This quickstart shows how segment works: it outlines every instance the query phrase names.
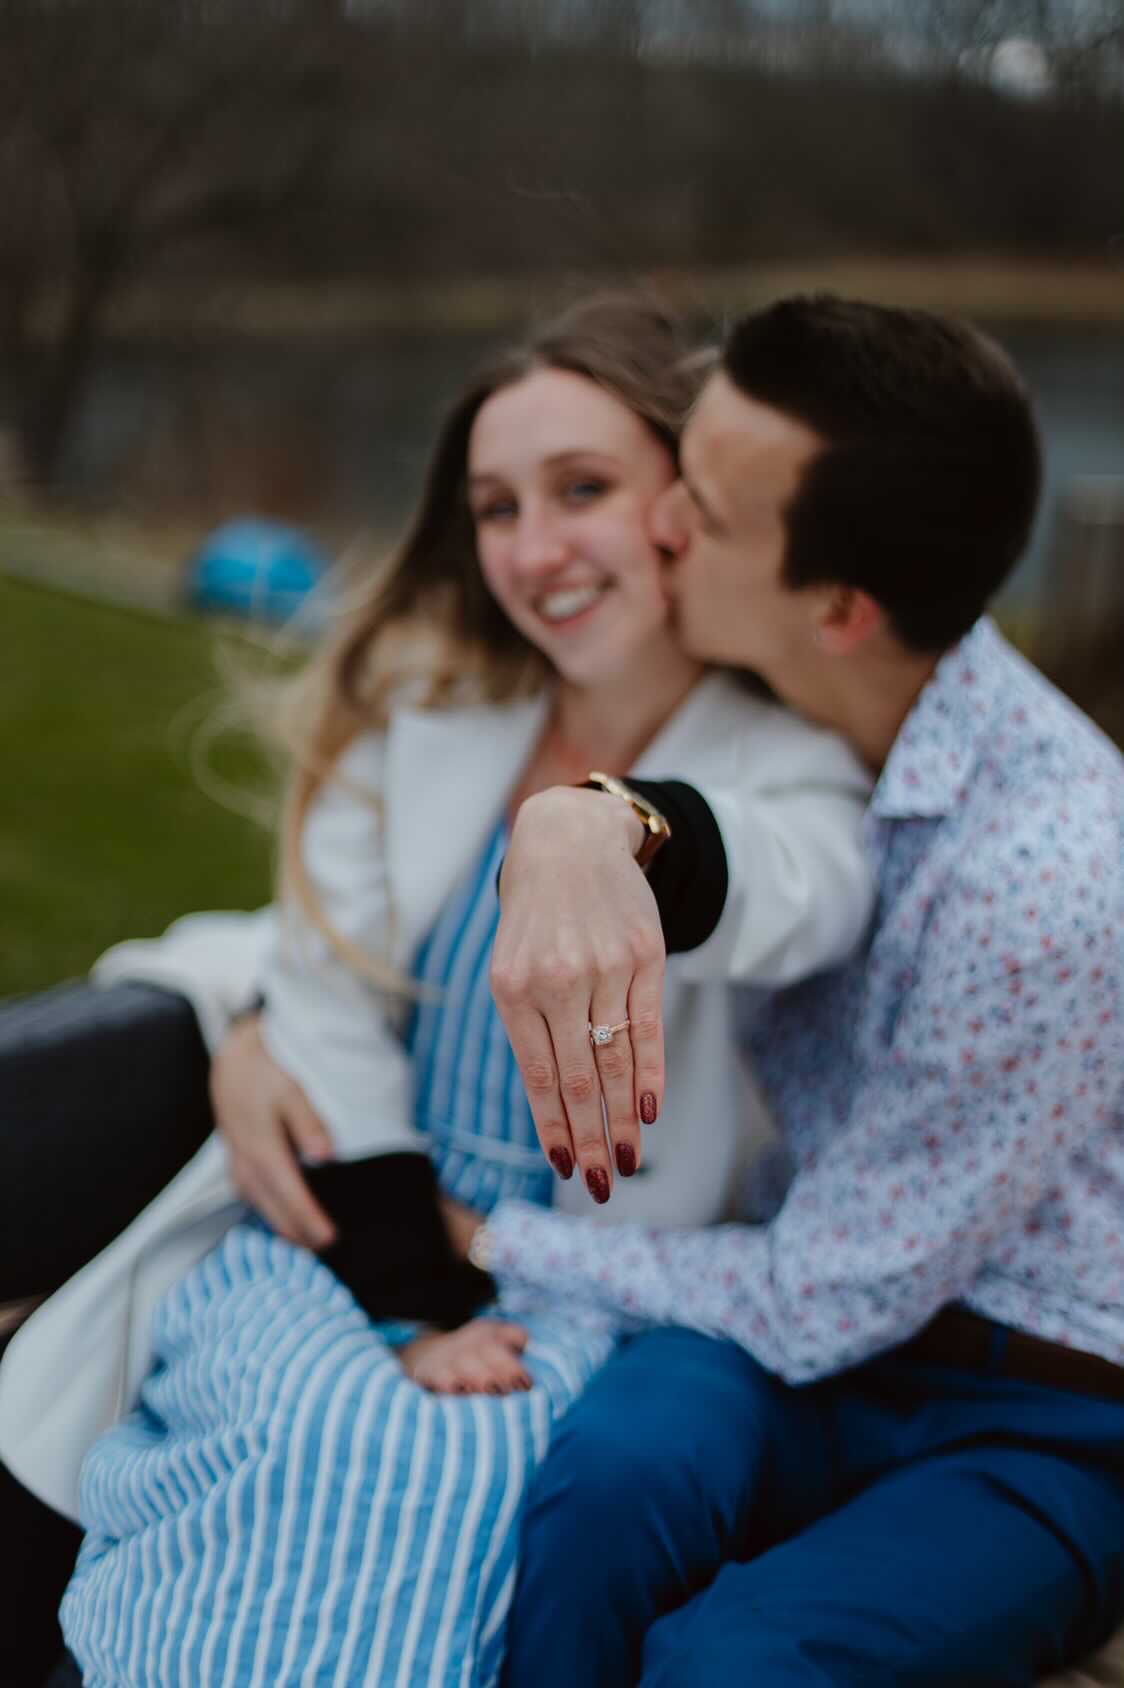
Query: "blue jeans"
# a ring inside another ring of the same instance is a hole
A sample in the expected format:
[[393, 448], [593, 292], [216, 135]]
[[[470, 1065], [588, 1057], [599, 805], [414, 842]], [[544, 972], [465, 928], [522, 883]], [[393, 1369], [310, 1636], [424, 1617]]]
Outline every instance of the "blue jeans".
[[923, 1365], [903, 1351], [814, 1386], [787, 1387], [738, 1347], [678, 1328], [638, 1336], [614, 1357], [563, 1421], [530, 1492], [504, 1679], [509, 1688], [724, 1688], [728, 1685], [837, 1684], [978, 1688], [1024, 1685], [1101, 1644], [1124, 1613], [1124, 1403], [1031, 1385], [984, 1372]]

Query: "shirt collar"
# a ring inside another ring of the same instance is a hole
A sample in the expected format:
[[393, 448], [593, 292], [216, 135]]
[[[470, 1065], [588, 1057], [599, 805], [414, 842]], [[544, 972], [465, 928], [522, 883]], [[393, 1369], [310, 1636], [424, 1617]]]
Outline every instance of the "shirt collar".
[[944, 654], [899, 731], [871, 798], [871, 811], [882, 818], [939, 817], [949, 814], [958, 804], [981, 752], [982, 740], [1003, 697], [1003, 641], [990, 617], [981, 618], [958, 644]]

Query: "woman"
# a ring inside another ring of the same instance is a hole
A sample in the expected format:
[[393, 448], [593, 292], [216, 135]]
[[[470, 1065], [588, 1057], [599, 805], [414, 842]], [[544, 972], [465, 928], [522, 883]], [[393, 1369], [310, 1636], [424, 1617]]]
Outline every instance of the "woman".
[[[674, 436], [688, 393], [673, 326], [651, 309], [605, 305], [578, 309], [469, 392], [442, 433], [418, 521], [394, 571], [313, 671], [289, 812], [284, 928], [263, 971], [263, 1035], [274, 1060], [302, 1087], [344, 1159], [335, 1182], [375, 1190], [425, 1143], [446, 1193], [484, 1212], [505, 1195], [546, 1202], [551, 1184], [486, 983], [506, 820], [528, 793], [602, 768], [716, 777], [745, 796], [739, 823], [766, 845], [752, 933], [735, 947], [747, 976], [778, 983], [840, 959], [859, 936], [870, 901], [857, 833], [865, 781], [841, 746], [688, 662], [672, 639], [646, 516], [675, 473]], [[372, 1323], [323, 1262], [252, 1222], [237, 1225], [158, 1306], [154, 1359], [136, 1413], [95, 1447], [83, 1474], [83, 1515], [91, 1530], [63, 1610], [65, 1630], [88, 1682], [488, 1681], [498, 1672], [521, 1488], [557, 1417], [610, 1348], [610, 1323], [528, 1306], [523, 1330], [489, 1324], [438, 1339]], [[687, 1225], [716, 1219], [727, 1205], [747, 1106], [714, 953], [669, 968], [666, 1014], [671, 1081], [662, 1118], [644, 1138], [645, 1177], [620, 1154], [615, 1214]], [[168, 1209], [198, 1224], [177, 1254], [178, 1269], [221, 1228], [213, 1173], [190, 1169]], [[411, 962], [423, 989], [406, 1029], [394, 990]], [[411, 1368], [433, 1388], [515, 1389], [502, 1400], [429, 1395], [410, 1379]], [[614, 1174], [607, 1146], [588, 1193], [602, 1203]], [[784, 844], [784, 881], [768, 882], [777, 839]], [[151, 1211], [146, 1240], [167, 1241]], [[143, 1332], [128, 1365], [148, 1357]]]

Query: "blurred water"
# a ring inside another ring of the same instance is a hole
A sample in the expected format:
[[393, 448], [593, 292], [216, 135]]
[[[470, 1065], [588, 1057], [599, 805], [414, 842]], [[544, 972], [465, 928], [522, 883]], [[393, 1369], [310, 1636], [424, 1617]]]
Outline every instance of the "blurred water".
[[[64, 478], [68, 492], [103, 503], [168, 500], [226, 515], [242, 508], [394, 531], [403, 523], [418, 492], [438, 418], [469, 372], [502, 337], [450, 331], [397, 330], [354, 334], [120, 345], [108, 349], [72, 437]], [[1031, 597], [1043, 574], [1058, 491], [1079, 475], [1124, 475], [1124, 335], [1116, 328], [1065, 324], [990, 328], [1012, 353], [1035, 393], [1046, 444], [1046, 493], [1031, 549], [1006, 591], [1007, 600]]]
[[1049, 551], [1058, 494], [1077, 477], [1110, 475], [1124, 478], [1124, 336], [1118, 328], [1078, 328], [1067, 326], [991, 330], [1012, 354], [1035, 395], [1045, 446], [1045, 481], [1043, 501], [1030, 550], [1010, 581], [1003, 598], [1010, 602], [1033, 596], [1042, 579]]

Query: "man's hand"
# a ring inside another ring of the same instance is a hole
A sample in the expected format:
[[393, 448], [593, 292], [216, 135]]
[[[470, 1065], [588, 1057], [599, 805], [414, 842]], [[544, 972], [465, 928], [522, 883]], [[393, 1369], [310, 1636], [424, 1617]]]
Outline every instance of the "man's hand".
[[[649, 885], [633, 857], [643, 838], [642, 823], [624, 802], [594, 791], [557, 786], [527, 799], [518, 811], [501, 877], [501, 916], [492, 961], [492, 989], [519, 1065], [543, 1150], [561, 1178], [569, 1178], [576, 1163], [595, 1202], [610, 1199], [613, 1161], [621, 1176], [630, 1176], [641, 1160], [639, 1118], [650, 1124], [658, 1114], [663, 1094], [662, 992], [665, 952], [659, 913]], [[627, 1019], [630, 1025], [594, 1051], [588, 1026], [616, 1026]]]
[[321, 1160], [333, 1158], [334, 1152], [330, 1136], [299, 1085], [275, 1063], [264, 1045], [256, 1015], [236, 1022], [212, 1061], [210, 1088], [216, 1123], [226, 1141], [234, 1184], [248, 1203], [261, 1213], [279, 1235], [317, 1251], [335, 1241], [335, 1227], [304, 1181], [298, 1156]]

